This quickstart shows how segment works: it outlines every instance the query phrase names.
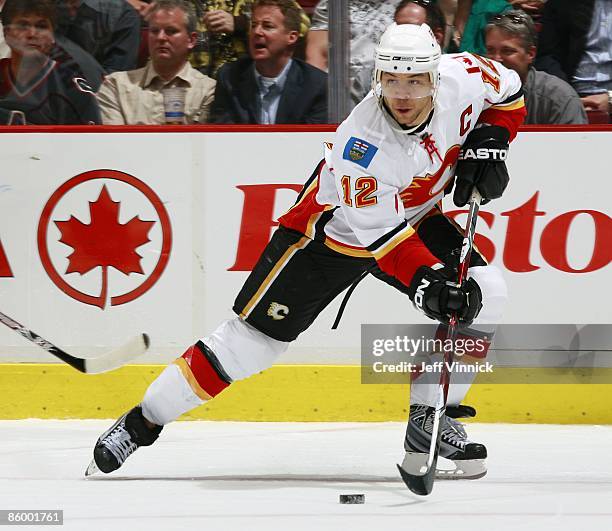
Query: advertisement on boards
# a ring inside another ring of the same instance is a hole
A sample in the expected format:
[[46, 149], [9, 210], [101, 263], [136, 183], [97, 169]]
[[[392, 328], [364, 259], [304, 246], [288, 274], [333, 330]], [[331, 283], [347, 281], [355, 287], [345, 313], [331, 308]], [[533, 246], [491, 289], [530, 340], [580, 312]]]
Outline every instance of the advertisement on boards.
[[[275, 228], [279, 216], [288, 208], [322, 156], [324, 141], [334, 141], [331, 132], [259, 133], [243, 132], [221, 133], [192, 132], [167, 134], [146, 132], [121, 134], [31, 134], [3, 134], [4, 170], [0, 182], [0, 310], [57, 344], [93, 355], [143, 330], [153, 337], [152, 350], [142, 361], [163, 362], [173, 358], [195, 339], [209, 332], [223, 319], [231, 318], [234, 298]], [[601, 293], [609, 283], [612, 254], [612, 220], [608, 202], [612, 186], [604, 174], [610, 134], [601, 132], [521, 133], [513, 144], [508, 162], [511, 179], [506, 195], [481, 209], [476, 245], [489, 262], [503, 269], [511, 294], [505, 316], [506, 323], [611, 323], [612, 315]], [[316, 321], [292, 346], [282, 361], [289, 363], [359, 363], [360, 324], [425, 322], [405, 296], [370, 276], [354, 291], [337, 332], [330, 329], [341, 301], [335, 300]], [[3, 360], [46, 361], [46, 356], [7, 329], [0, 332]], [[445, 211], [459, 223], [465, 223], [465, 213], [445, 199]]]

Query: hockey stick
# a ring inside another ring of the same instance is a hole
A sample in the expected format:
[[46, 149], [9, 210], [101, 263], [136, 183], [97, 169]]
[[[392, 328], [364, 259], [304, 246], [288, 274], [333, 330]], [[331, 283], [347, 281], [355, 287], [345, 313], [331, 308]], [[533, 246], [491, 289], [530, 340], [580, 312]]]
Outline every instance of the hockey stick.
[[[450, 379], [449, 369], [452, 365], [453, 359], [453, 349], [443, 352], [443, 361], [438, 388], [438, 399], [435, 407], [431, 441], [428, 453], [407, 452], [401, 465], [397, 465], [400, 475], [405, 483], [412, 492], [419, 495], [427, 495], [432, 492], [441, 438], [441, 421], [446, 409]], [[481, 198], [479, 193], [475, 188], [470, 199], [468, 217], [459, 260], [457, 287], [460, 287], [466, 279], [472, 250]], [[457, 333], [457, 317], [454, 313], [448, 322], [447, 339], [454, 343]]]
[[0, 322], [13, 330], [22, 336], [81, 372], [88, 374], [103, 373], [120, 367], [129, 361], [145, 353], [149, 346], [150, 341], [147, 334], [140, 334], [123, 345], [104, 354], [96, 358], [88, 359], [73, 356], [48, 341], [22, 325], [5, 314], [0, 312]]

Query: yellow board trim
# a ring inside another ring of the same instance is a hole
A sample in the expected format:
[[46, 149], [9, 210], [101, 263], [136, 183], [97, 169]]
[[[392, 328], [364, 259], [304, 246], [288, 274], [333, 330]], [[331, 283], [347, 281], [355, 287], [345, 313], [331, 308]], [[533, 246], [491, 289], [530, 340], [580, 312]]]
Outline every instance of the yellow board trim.
[[[211, 401], [183, 416], [183, 420], [286, 421], [403, 421], [407, 418], [408, 385], [362, 385], [359, 366], [279, 365], [246, 380], [236, 382]], [[146, 389], [164, 367], [160, 365], [133, 365], [102, 375], [84, 375], [63, 364], [16, 364], [0, 364], [0, 387], [2, 394], [0, 405], [0, 419], [47, 418], [115, 418], [141, 401]], [[513, 381], [530, 379], [552, 382], [539, 384], [479, 384], [472, 387], [465, 401], [478, 409], [477, 422], [581, 424], [612, 424], [612, 384], [580, 383], [592, 381], [592, 368], [569, 374], [566, 369], [500, 369]], [[612, 369], [598, 369], [597, 374], [602, 382], [612, 382]]]

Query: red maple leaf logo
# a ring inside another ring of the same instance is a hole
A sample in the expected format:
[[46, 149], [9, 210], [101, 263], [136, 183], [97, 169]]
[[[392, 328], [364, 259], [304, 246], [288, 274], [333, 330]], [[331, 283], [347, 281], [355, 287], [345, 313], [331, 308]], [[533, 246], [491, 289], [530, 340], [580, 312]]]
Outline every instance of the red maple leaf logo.
[[90, 224], [85, 224], [72, 215], [68, 221], [56, 221], [55, 223], [61, 233], [60, 242], [72, 247], [74, 251], [68, 256], [69, 264], [65, 274], [77, 272], [83, 275], [97, 267], [102, 267], [102, 288], [98, 306], [103, 309], [106, 303], [108, 288], [108, 266], [128, 275], [132, 273], [144, 274], [140, 262], [142, 258], [135, 250], [140, 246], [149, 242], [148, 233], [155, 222], [140, 220], [137, 215], [125, 224], [119, 223], [119, 202], [113, 201], [104, 185], [96, 202], [90, 202]]

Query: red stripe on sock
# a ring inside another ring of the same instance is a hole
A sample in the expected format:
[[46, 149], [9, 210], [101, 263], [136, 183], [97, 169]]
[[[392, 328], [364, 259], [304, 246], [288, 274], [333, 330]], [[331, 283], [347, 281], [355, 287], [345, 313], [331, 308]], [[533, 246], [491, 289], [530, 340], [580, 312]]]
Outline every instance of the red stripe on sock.
[[182, 357], [190, 368], [197, 382], [204, 391], [212, 397], [217, 395], [230, 385], [220, 378], [202, 351], [195, 345], [189, 347]]

